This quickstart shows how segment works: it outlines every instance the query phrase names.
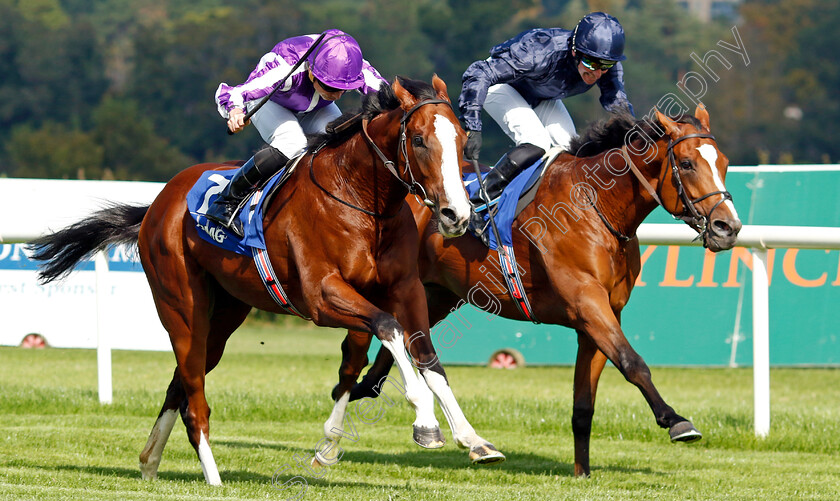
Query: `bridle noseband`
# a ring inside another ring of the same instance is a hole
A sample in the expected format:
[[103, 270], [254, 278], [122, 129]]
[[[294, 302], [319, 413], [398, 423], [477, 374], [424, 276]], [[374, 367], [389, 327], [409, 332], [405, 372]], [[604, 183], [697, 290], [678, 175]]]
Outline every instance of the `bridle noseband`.
[[[727, 200], [732, 200], [731, 194], [727, 191], [713, 191], [695, 199], [690, 199], [683, 185], [674, 153], [674, 147], [679, 143], [687, 139], [696, 138], [706, 138], [715, 140], [714, 135], [702, 133], [693, 133], [681, 137], [675, 140], [669, 139], [667, 150], [668, 162], [671, 168], [678, 195], [683, 203], [683, 212], [678, 215], [667, 209], [656, 192], [633, 163], [627, 151], [626, 146], [622, 146], [621, 150], [627, 164], [642, 184], [656, 201], [660, 205], [675, 218], [682, 220], [698, 232], [698, 237], [703, 239], [704, 247], [708, 230], [708, 223], [716, 209]], [[696, 204], [714, 195], [721, 195], [722, 197], [712, 208], [707, 216], [702, 215], [696, 208]], [[713, 170], [716, 166], [710, 166]]]
[[[418, 103], [408, 111], [405, 111], [400, 121], [400, 127], [398, 149], [398, 157], [401, 156], [404, 160], [404, 169], [403, 174], [410, 178], [410, 182], [406, 182], [400, 175], [397, 170], [394, 162], [388, 159], [377, 145], [374, 143], [367, 130], [367, 126], [370, 120], [365, 118], [362, 122], [362, 130], [367, 141], [372, 147], [387, 168], [406, 188], [410, 193], [420, 197], [425, 205], [432, 208], [435, 207], [435, 203], [429, 199], [423, 186], [416, 181], [411, 168], [407, 150], [407, 142], [406, 129], [407, 123], [412, 114], [421, 107], [428, 104], [450, 104], [448, 101], [440, 99], [429, 99]], [[418, 189], [422, 194], [418, 195]]]

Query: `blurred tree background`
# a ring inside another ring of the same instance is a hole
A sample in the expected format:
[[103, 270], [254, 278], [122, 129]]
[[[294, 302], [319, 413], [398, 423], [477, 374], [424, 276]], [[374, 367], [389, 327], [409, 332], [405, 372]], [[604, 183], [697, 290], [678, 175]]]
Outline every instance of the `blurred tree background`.
[[[229, 138], [212, 98], [219, 82], [242, 83], [261, 56], [282, 38], [339, 27], [359, 40], [367, 59], [390, 80], [398, 74], [429, 81], [434, 71], [447, 81], [451, 99], [457, 102], [463, 72], [472, 61], [487, 57], [489, 48], [528, 28], [556, 26], [570, 28], [587, 12], [602, 9], [618, 17], [627, 33], [625, 76], [628, 93], [640, 118], [665, 97], [674, 96], [693, 111], [694, 103], [678, 85], [689, 74], [704, 77], [687, 81], [710, 110], [713, 130], [732, 164], [840, 162], [840, 144], [831, 124], [840, 112], [840, 65], [834, 51], [840, 39], [835, 27], [840, 25], [840, 3], [833, 0], [744, 0], [725, 15], [702, 21], [686, 11], [686, 2], [667, 0], [422, 0], [404, 3], [387, 0], [326, 0], [319, 2], [240, 0], [0, 0], [0, 176], [145, 180], [164, 181], [192, 163], [247, 158], [262, 144], [254, 128]], [[591, 121], [605, 117], [596, 91], [565, 100], [580, 132]], [[491, 163], [512, 144], [487, 117], [483, 161]], [[738, 31], [749, 62], [719, 43], [737, 45], [733, 28]], [[358, 96], [348, 95], [338, 102], [344, 110], [358, 105]]]

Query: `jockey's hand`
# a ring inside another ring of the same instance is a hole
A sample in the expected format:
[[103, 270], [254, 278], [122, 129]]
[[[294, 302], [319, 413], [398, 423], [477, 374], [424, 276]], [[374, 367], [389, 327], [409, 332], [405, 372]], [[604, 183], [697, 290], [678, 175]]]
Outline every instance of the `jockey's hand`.
[[229, 130], [233, 133], [237, 133], [244, 129], [244, 127], [249, 123], [244, 121], [245, 114], [244, 110], [238, 108], [234, 108], [229, 111], [229, 117], [227, 122]]
[[468, 138], [464, 148], [464, 155], [467, 160], [478, 160], [479, 155], [482, 144], [482, 136], [480, 131], [467, 130]]

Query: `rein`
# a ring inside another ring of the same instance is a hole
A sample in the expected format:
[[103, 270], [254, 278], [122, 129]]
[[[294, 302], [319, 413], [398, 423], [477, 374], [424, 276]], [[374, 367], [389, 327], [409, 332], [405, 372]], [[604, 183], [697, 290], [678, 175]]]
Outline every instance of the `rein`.
[[[708, 232], [708, 222], [716, 208], [727, 200], [732, 200], [731, 194], [727, 191], [713, 191], [693, 200], [689, 198], [683, 184], [675, 158], [674, 147], [681, 141], [692, 138], [706, 138], [714, 140], [714, 136], [710, 134], [695, 133], [682, 136], [676, 140], [670, 139], [667, 149], [668, 163], [672, 170], [674, 179], [676, 183], [678, 195], [683, 203], [684, 209], [682, 214], [676, 215], [666, 207], [651, 185], [636, 166], [630, 157], [626, 145], [621, 147], [621, 151], [624, 158], [631, 171], [656, 202], [674, 217], [685, 222], [699, 233], [697, 238], [703, 238]], [[708, 216], [704, 216], [696, 209], [696, 204], [714, 195], [722, 195], [721, 199], [713, 206]], [[628, 240], [632, 237], [627, 237], [615, 230], [606, 220], [603, 215], [596, 207], [598, 214], [612, 233], [623, 240]]]
[[[434, 207], [435, 203], [429, 199], [424, 188], [415, 178], [411, 169], [407, 148], [406, 126], [411, 115], [421, 107], [428, 104], [449, 104], [449, 102], [441, 99], [432, 99], [422, 101], [403, 114], [400, 123], [398, 150], [398, 155], [403, 157], [405, 166], [404, 172], [410, 179], [410, 183], [403, 180], [396, 168], [395, 163], [387, 158], [378, 146], [374, 143], [367, 130], [370, 119], [362, 119], [362, 131], [366, 140], [391, 174], [412, 194], [418, 195], [418, 188], [422, 195], [422, 202], [429, 207]], [[310, 158], [310, 178], [316, 186], [326, 193], [331, 198], [353, 209], [374, 217], [387, 218], [393, 218], [398, 214], [399, 210], [393, 214], [387, 215], [370, 211], [339, 198], [331, 193], [316, 180], [313, 167], [315, 157], [326, 143], [322, 143], [312, 154]]]
[[407, 149], [406, 125], [411, 115], [421, 107], [428, 104], [449, 104], [449, 102], [441, 99], [422, 100], [408, 111], [403, 114], [400, 123], [400, 127], [398, 149], [398, 158], [401, 154], [405, 162], [405, 166], [403, 174], [407, 174], [411, 181], [410, 184], [403, 180], [396, 169], [394, 162], [388, 159], [381, 150], [374, 142], [367, 131], [367, 126], [370, 120], [365, 118], [362, 122], [362, 129], [366, 139], [385, 166], [407, 189], [412, 194], [417, 195], [417, 188], [422, 192], [422, 200], [425, 205], [429, 207], [434, 207], [435, 203], [430, 200], [427, 195], [424, 188], [417, 182], [411, 170]]

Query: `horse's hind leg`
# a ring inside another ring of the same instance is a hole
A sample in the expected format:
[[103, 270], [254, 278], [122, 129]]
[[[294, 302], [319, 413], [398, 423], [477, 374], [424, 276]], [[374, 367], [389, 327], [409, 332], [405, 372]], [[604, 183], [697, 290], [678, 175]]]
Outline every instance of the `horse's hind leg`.
[[178, 409], [186, 396], [181, 385], [177, 368], [167, 390], [164, 403], [143, 450], [140, 455], [140, 467], [142, 478], [146, 480], [156, 479], [163, 451], [177, 417]]
[[[164, 403], [146, 444], [140, 455], [140, 468], [143, 479], [150, 480], [157, 478], [157, 474], [163, 451], [176, 420], [178, 411], [186, 397], [177, 368], [167, 390]], [[216, 304], [211, 322], [207, 345], [206, 372], [209, 373], [218, 363], [223, 353], [226, 342], [234, 331], [244, 320], [251, 308], [243, 303], [236, 301], [220, 289], [217, 289]], [[222, 301], [222, 295], [227, 297]]]
[[599, 350], [591, 338], [582, 332], [578, 330], [578, 350], [574, 378], [574, 388], [572, 424], [574, 439], [575, 457], [574, 472], [575, 476], [590, 476], [589, 447], [596, 394], [599, 380], [607, 359]]
[[367, 353], [372, 337], [371, 333], [349, 330], [346, 337], [341, 346], [342, 354], [342, 361], [339, 371], [339, 382], [334, 388], [331, 396], [335, 403], [332, 411], [324, 425], [325, 447], [319, 447], [312, 461], [312, 466], [316, 467], [333, 465], [339, 461], [342, 453], [338, 445], [343, 434], [346, 411], [350, 398], [350, 391], [356, 381], [361, 370], [367, 363]]

